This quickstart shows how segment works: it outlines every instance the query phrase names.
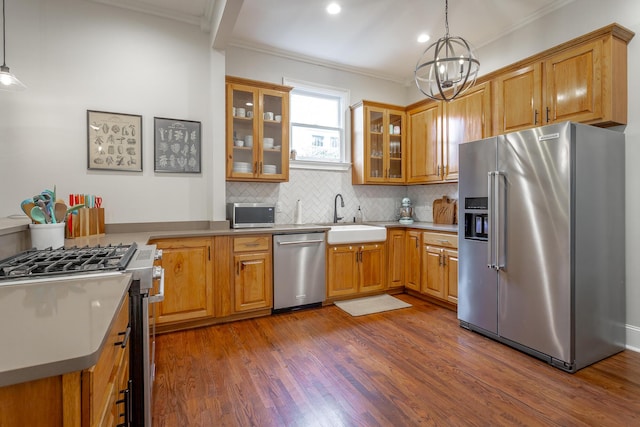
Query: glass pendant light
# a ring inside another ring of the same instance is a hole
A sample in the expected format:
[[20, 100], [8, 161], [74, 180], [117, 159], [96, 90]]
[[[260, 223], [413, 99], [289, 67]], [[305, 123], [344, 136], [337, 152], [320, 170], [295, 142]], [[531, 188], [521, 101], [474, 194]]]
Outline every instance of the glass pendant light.
[[2, 0], [2, 16], [3, 38], [3, 63], [0, 67], [0, 90], [11, 91], [20, 91], [26, 89], [26, 86], [12, 73], [11, 73], [9, 68], [6, 64], [6, 36], [5, 13], [5, 0]]
[[460, 37], [449, 35], [448, 16], [448, 0], [445, 0], [445, 18], [446, 34], [428, 47], [418, 60], [415, 71], [415, 81], [418, 88], [421, 92], [431, 99], [449, 101], [460, 95], [474, 85], [479, 71], [480, 64], [468, 42]]

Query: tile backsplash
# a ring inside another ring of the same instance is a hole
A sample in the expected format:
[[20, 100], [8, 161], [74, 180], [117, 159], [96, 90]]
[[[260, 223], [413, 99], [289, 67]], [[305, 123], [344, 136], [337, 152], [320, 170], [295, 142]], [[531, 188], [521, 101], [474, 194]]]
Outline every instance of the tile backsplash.
[[363, 215], [364, 221], [397, 221], [402, 198], [410, 197], [414, 208], [414, 218], [418, 221], [432, 222], [432, 207], [433, 201], [445, 195], [451, 198], [457, 198], [458, 192], [457, 184], [439, 184], [408, 186], [366, 185], [351, 185], [351, 171], [344, 172], [301, 169], [291, 169], [289, 182], [281, 183], [226, 182], [226, 194], [227, 202], [259, 202], [272, 203], [278, 206], [276, 217], [276, 224], [290, 224], [294, 222], [295, 209], [297, 200], [301, 201], [303, 223], [328, 223], [333, 221], [334, 201], [337, 193], [342, 194], [345, 205], [344, 209], [338, 204], [338, 215], [344, 217], [344, 222], [352, 222], [360, 205]]

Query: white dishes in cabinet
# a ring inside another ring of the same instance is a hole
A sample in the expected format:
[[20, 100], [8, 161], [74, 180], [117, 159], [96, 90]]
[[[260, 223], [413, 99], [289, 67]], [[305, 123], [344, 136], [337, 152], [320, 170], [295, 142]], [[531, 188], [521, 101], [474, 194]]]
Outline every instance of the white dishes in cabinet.
[[247, 173], [251, 173], [253, 172], [252, 168], [251, 163], [247, 162], [234, 162], [233, 165], [233, 172]]
[[263, 170], [264, 174], [275, 174], [277, 173], [277, 169], [276, 165], [268, 164], [266, 164], [263, 166]]

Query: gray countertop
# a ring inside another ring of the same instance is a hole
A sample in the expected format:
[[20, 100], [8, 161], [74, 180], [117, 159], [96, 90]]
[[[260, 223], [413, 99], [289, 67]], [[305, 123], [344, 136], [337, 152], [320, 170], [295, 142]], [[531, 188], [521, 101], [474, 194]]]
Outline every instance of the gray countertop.
[[0, 387], [86, 369], [96, 364], [120, 305], [128, 291], [131, 275], [127, 273], [109, 273], [91, 276], [58, 278], [31, 283], [17, 281], [0, 286], [0, 372]]
[[[328, 230], [334, 224], [307, 224], [301, 225], [279, 224], [274, 227], [267, 228], [223, 229], [184, 230], [164, 231], [148, 231], [136, 233], [118, 233], [69, 239], [65, 240], [65, 246], [88, 246], [136, 242], [140, 244], [145, 244], [151, 239], [174, 238], [200, 237], [230, 235], [257, 234], [283, 234], [321, 232]], [[408, 225], [401, 224], [397, 222], [378, 222], [372, 221], [365, 224], [384, 226], [388, 228], [407, 228], [458, 233], [458, 225], [436, 224], [429, 222], [418, 222]]]

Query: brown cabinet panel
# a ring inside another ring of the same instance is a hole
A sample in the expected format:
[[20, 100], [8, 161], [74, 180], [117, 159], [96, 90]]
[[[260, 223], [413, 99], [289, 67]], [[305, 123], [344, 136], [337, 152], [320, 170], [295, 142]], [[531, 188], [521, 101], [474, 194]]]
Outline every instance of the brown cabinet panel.
[[388, 263], [387, 269], [388, 271], [388, 282], [390, 288], [403, 287], [405, 280], [405, 229], [392, 229], [387, 230]]
[[264, 253], [234, 255], [235, 275], [235, 311], [240, 312], [257, 309], [268, 308], [272, 306], [272, 270], [271, 253]]
[[503, 74], [494, 79], [495, 94], [494, 98], [495, 102], [494, 113], [494, 134], [502, 134], [541, 125], [543, 120], [542, 101], [542, 64], [537, 62], [517, 70]]
[[546, 90], [546, 106], [549, 110], [546, 121], [550, 123], [571, 120], [582, 122], [588, 122], [602, 117], [602, 72], [601, 59], [602, 41], [596, 41], [553, 56], [545, 62]]
[[422, 236], [423, 232], [418, 230], [406, 230], [406, 245], [405, 254], [406, 258], [405, 263], [405, 284], [406, 288], [419, 292], [421, 289], [421, 262], [422, 240]]
[[443, 254], [444, 256], [444, 280], [446, 292], [445, 299], [453, 304], [457, 304], [458, 298], [458, 251], [444, 250]]
[[441, 103], [438, 102], [429, 104], [415, 111], [409, 111], [409, 121], [408, 160], [407, 183], [424, 183], [428, 182], [441, 181], [443, 161], [442, 156], [442, 131], [441, 127], [442, 113]]
[[352, 295], [386, 289], [385, 263], [386, 259], [385, 242], [360, 245], [327, 245], [327, 297], [331, 298]]
[[419, 291], [424, 294], [439, 300], [450, 304], [457, 305], [458, 287], [458, 277], [457, 268], [458, 264], [457, 239], [457, 235], [452, 233], [441, 233], [428, 231], [422, 233], [421, 269], [420, 286]]
[[162, 249], [163, 256], [160, 262], [165, 271], [165, 295], [164, 300], [156, 305], [156, 321], [158, 325], [210, 317], [214, 316], [212, 267], [211, 254], [212, 238], [202, 238], [166, 239], [154, 241], [158, 249]]
[[353, 159], [352, 178], [352, 184], [405, 184], [406, 136], [404, 108], [396, 106], [368, 101], [363, 101], [351, 107], [352, 127], [352, 155]]
[[385, 257], [384, 244], [368, 244], [360, 247], [360, 268], [359, 272], [360, 276], [359, 291], [366, 292], [378, 290], [382, 290], [386, 287], [385, 276]]
[[460, 97], [445, 104], [444, 109], [444, 134], [446, 135], [444, 147], [444, 163], [443, 180], [448, 181], [458, 181], [458, 147], [460, 143], [472, 141], [484, 138], [490, 135], [491, 100], [490, 81], [475, 86]]
[[[289, 175], [289, 94], [291, 87], [275, 85], [267, 83], [227, 76], [226, 84], [226, 176], [228, 181], [250, 181], [283, 182], [288, 181]], [[275, 172], [267, 169], [265, 165], [275, 166]], [[264, 138], [272, 138], [272, 143], [267, 145]], [[236, 141], [243, 141], [240, 146]], [[271, 113], [268, 117], [264, 113]], [[279, 120], [274, 119], [279, 115]]]
[[359, 253], [354, 246], [330, 246], [327, 250], [327, 297], [336, 297], [346, 295], [355, 294], [358, 289], [358, 265]]
[[442, 262], [442, 249], [426, 246], [423, 252], [422, 265], [422, 281], [421, 292], [444, 300], [445, 293], [444, 288]]

